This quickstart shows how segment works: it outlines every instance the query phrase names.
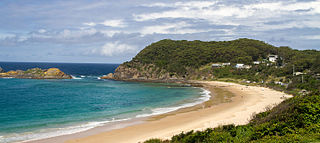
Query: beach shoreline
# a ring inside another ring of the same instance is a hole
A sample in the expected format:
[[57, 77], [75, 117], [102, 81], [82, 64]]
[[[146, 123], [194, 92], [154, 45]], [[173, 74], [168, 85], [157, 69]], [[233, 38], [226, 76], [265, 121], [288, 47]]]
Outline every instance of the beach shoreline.
[[31, 141], [37, 143], [44, 142], [48, 143], [53, 142], [86, 142], [90, 143], [97, 142], [142, 142], [148, 139], [154, 138], [167, 139], [178, 133], [194, 130], [203, 130], [207, 128], [212, 128], [220, 125], [231, 124], [240, 125], [248, 123], [249, 120], [252, 114], [263, 111], [268, 106], [278, 104], [285, 99], [281, 97], [289, 98], [291, 96], [281, 92], [275, 91], [267, 88], [254, 86], [248, 86], [232, 83], [213, 81], [191, 81], [191, 83], [202, 85], [204, 89], [209, 90], [211, 94], [210, 100], [191, 107], [184, 108], [171, 112], [144, 118], [139, 118], [129, 121], [120, 122], [113, 124], [114, 128], [108, 130], [102, 127], [97, 127], [86, 131], [68, 135], [59, 136], [41, 140]]
[[[206, 90], [206, 88], [204, 88], [202, 84], [192, 82], [182, 81], [172, 81], [168, 82], [152, 81], [144, 81], [131, 80], [125, 82], [132, 82], [159, 83], [175, 83], [179, 85], [174, 85], [172, 86], [183, 87], [189, 87], [198, 88], [202, 89], [201, 96], [197, 100], [193, 102], [189, 102], [168, 107], [163, 107], [163, 109], [169, 110], [167, 111], [156, 112], [148, 114], [142, 114], [135, 116], [137, 117], [132, 117], [124, 119], [120, 119], [113, 121], [101, 121], [103, 122], [107, 122], [100, 125], [84, 130], [77, 131], [70, 133], [67, 132], [63, 133], [58, 133], [58, 135], [52, 135], [45, 137], [36, 137], [35, 139], [31, 139], [20, 142], [27, 143], [48, 143], [65, 142], [66, 140], [93, 135], [102, 132], [110, 131], [116, 129], [123, 128], [137, 124], [140, 124], [149, 121], [158, 119], [167, 116], [181, 112], [191, 111], [197, 109], [194, 107], [197, 107], [203, 103], [209, 101], [207, 100], [212, 100], [210, 91]], [[82, 125], [77, 125], [80, 126], [84, 126]]]

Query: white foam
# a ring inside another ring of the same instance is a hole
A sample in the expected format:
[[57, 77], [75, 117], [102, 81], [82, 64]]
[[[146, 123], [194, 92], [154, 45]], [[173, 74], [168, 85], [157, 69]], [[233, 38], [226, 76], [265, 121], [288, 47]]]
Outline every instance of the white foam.
[[82, 79], [82, 78], [71, 75], [72, 77], [72, 79]]
[[82, 75], [79, 77], [83, 78], [87, 76]]
[[75, 126], [71, 126], [63, 128], [57, 128], [43, 129], [39, 131], [35, 132], [29, 132], [18, 134], [13, 134], [2, 136], [0, 136], [0, 142], [26, 142], [43, 139], [59, 136], [64, 135], [72, 134], [88, 130], [96, 127], [101, 126], [107, 123], [123, 121], [129, 120], [132, 118], [120, 119], [117, 120], [113, 118], [112, 120], [103, 121], [97, 122], [90, 122], [83, 124]]
[[3, 77], [1, 78], [8, 79], [12, 79], [14, 77]]
[[182, 104], [182, 105], [170, 107], [160, 108], [156, 108], [151, 110], [152, 112], [153, 113], [145, 114], [138, 115], [135, 117], [146, 117], [151, 116], [158, 115], [170, 112], [183, 108], [195, 106], [195, 105], [200, 104], [209, 100], [210, 100], [210, 94], [211, 92], [202, 88], [200, 88], [204, 91], [201, 92], [201, 97], [196, 100], [195, 102]]
[[[83, 124], [75, 126], [71, 126], [63, 128], [52, 128], [48, 129], [48, 128], [35, 132], [29, 132], [25, 133], [13, 134], [2, 136], [0, 136], [0, 143], [5, 142], [26, 142], [43, 139], [59, 136], [64, 135], [72, 134], [85, 131], [111, 122], [116, 122], [129, 120], [132, 118], [120, 119], [116, 119], [112, 118], [112, 120], [103, 121], [97, 122], [90, 122]], [[203, 88], [201, 93], [201, 97], [196, 100], [195, 102], [182, 104], [177, 106], [161, 108], [157, 108], [150, 110], [153, 112], [149, 114], [143, 114], [135, 116], [138, 118], [141, 117], [145, 117], [162, 114], [174, 111], [179, 109], [193, 106], [204, 102], [209, 100], [211, 96], [210, 95], [210, 91], [204, 89]], [[146, 107], [145, 110], [147, 110]]]

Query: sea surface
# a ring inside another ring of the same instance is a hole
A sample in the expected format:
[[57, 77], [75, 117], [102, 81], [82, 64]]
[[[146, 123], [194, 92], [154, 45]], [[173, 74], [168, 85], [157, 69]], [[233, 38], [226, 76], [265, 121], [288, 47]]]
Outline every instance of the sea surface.
[[0, 62], [0, 66], [6, 71], [19, 69], [24, 70], [37, 67], [42, 68], [56, 67], [68, 74], [72, 75], [73, 79], [46, 80], [26, 79], [0, 78], [0, 143], [34, 140], [79, 132], [110, 123], [165, 113], [204, 102], [210, 98], [208, 91], [200, 88], [186, 87], [175, 84], [145, 83], [128, 82], [109, 80], [103, 80], [98, 77], [105, 75], [114, 71], [118, 64], [87, 64], [65, 63], [26, 63]]

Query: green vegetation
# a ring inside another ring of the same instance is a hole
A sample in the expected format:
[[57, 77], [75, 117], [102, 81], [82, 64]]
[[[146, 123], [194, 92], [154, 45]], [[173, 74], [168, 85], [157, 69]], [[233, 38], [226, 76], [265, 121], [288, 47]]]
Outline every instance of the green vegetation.
[[289, 67], [292, 65], [296, 65], [298, 70], [302, 71], [311, 67], [316, 71], [320, 71], [320, 52], [315, 50], [308, 50], [302, 51], [290, 49], [289, 47], [276, 47], [257, 40], [247, 39], [241, 39], [230, 41], [215, 42], [189, 41], [184, 40], [180, 41], [165, 39], [148, 46], [139, 53], [133, 60], [148, 64], [154, 64], [158, 67], [165, 69], [170, 72], [176, 73], [181, 75], [186, 73], [188, 68], [199, 68], [209, 63], [222, 62], [252, 64], [253, 61], [260, 61], [267, 58], [268, 54], [277, 54], [284, 59], [279, 60], [277, 64], [287, 63]]
[[[182, 40], [180, 41], [165, 39], [148, 46], [144, 49], [131, 61], [124, 64], [129, 67], [140, 69], [141, 64], [134, 64], [138, 63], [155, 65], [157, 69], [162, 69], [168, 72], [171, 77], [174, 76], [186, 79], [207, 80], [217, 80], [222, 78], [241, 79], [243, 80], [257, 83], [280, 90], [284, 90], [292, 92], [297, 92], [303, 89], [309, 91], [320, 90], [320, 51], [312, 50], [294, 50], [288, 47], [276, 47], [257, 40], [247, 39], [241, 39], [230, 41], [213, 42], [191, 41]], [[274, 63], [268, 61], [267, 59], [269, 54], [275, 54], [279, 56], [278, 60]], [[231, 63], [231, 65], [217, 68], [212, 68], [211, 63]], [[238, 63], [241, 63], [252, 66], [248, 69], [238, 69], [233, 66]], [[253, 61], [260, 61], [262, 64], [253, 64]], [[301, 75], [294, 75], [294, 72], [301, 72]]]
[[[167, 39], [151, 44], [144, 49], [131, 61], [123, 64], [135, 68], [140, 68], [135, 66], [147, 64], [155, 65], [155, 68], [163, 69], [172, 75], [186, 79], [225, 80], [228, 81], [247, 81], [251, 84], [257, 84], [288, 92], [295, 95], [293, 98], [286, 100], [272, 109], [268, 109], [264, 112], [258, 114], [253, 117], [249, 124], [240, 126], [228, 125], [202, 131], [182, 133], [171, 138], [171, 140], [150, 139], [145, 143], [175, 143], [188, 142], [192, 143], [213, 142], [320, 142], [320, 66], [320, 51], [312, 50], [295, 50], [288, 47], [276, 47], [257, 40], [247, 39], [241, 39], [230, 41], [213, 42], [191, 41], [176, 41]], [[274, 63], [265, 60], [269, 54], [274, 54], [279, 56], [278, 60]], [[229, 63], [230, 61], [231, 65], [214, 68], [210, 67], [212, 63]], [[249, 68], [238, 69], [233, 66], [237, 63], [241, 63], [252, 66]], [[259, 61], [263, 63], [255, 65], [252, 61]]]
[[258, 114], [253, 117], [249, 124], [245, 125], [237, 126], [231, 125], [227, 125], [212, 129], [210, 128], [204, 131], [199, 131], [195, 132], [193, 131], [173, 136], [170, 140], [166, 140], [152, 139], [145, 142], [146, 143], [200, 143], [223, 142], [259, 142], [263, 143], [268, 142], [319, 142], [320, 140], [320, 99], [319, 92], [308, 95], [299, 95], [285, 101], [280, 104], [272, 109], [267, 109], [267, 111]]
[[29, 69], [25, 71], [24, 70], [24, 74], [28, 74], [41, 75], [43, 76], [44, 74], [44, 70], [43, 70], [39, 68], [31, 68], [33, 69]]

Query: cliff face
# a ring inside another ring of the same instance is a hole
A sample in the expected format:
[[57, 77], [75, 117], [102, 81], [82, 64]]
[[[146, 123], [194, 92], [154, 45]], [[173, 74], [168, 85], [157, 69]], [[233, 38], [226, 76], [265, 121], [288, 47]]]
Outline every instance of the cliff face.
[[0, 77], [4, 77], [21, 78], [38, 79], [69, 79], [73, 78], [71, 76], [66, 74], [57, 68], [42, 69], [38, 68], [32, 68], [34, 69], [29, 69], [25, 71], [19, 70], [13, 71], [9, 71], [4, 73], [0, 73]]
[[185, 79], [181, 77], [177, 77], [176, 75], [170, 73], [163, 69], [161, 69], [152, 64], [143, 64], [139, 62], [131, 62], [129, 63], [125, 63], [120, 65], [115, 71], [113, 75], [110, 75], [110, 73], [107, 77], [117, 80], [148, 80], [152, 81], [159, 80], [181, 80]]
[[183, 75], [179, 75], [179, 74], [173, 72], [169, 72], [156, 66], [153, 64], [142, 64], [138, 62], [130, 62], [128, 63], [120, 64], [113, 74], [111, 73], [106, 76], [102, 77], [102, 79], [128, 80], [147, 81], [161, 81], [159, 82], [168, 81], [176, 81], [193, 80], [202, 79], [200, 80], [205, 80], [214, 78], [214, 77], [211, 72], [209, 72], [206, 70], [187, 68], [187, 72]]

